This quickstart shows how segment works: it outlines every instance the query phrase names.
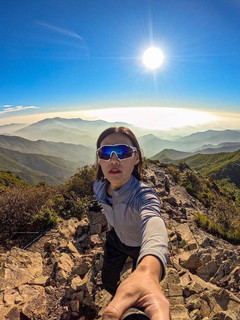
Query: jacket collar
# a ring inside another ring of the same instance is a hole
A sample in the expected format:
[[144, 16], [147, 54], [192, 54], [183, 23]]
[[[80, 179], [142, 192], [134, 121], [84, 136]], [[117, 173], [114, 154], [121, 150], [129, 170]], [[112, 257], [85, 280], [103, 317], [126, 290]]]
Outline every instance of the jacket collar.
[[[114, 202], [118, 202], [129, 197], [130, 193], [130, 190], [133, 190], [135, 185], [140, 182], [132, 175], [129, 181], [123, 186], [118, 190], [112, 190], [112, 194], [113, 200]], [[108, 188], [109, 184], [109, 181], [106, 179], [105, 178], [103, 182], [95, 182], [95, 186], [96, 196], [99, 201], [106, 202], [106, 192]], [[101, 183], [100, 184], [100, 185], [97, 184]]]

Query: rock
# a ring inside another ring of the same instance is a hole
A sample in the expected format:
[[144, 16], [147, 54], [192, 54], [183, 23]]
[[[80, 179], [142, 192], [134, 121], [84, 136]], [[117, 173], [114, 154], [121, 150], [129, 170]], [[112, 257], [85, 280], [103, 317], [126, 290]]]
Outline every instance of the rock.
[[49, 240], [44, 243], [44, 250], [47, 251], [51, 252], [56, 250], [59, 244], [57, 240], [55, 239], [51, 239], [53, 240]]
[[78, 314], [79, 310], [79, 307], [80, 305], [78, 300], [72, 300], [70, 303], [70, 307], [73, 312], [77, 312]]
[[71, 218], [68, 220], [64, 220], [60, 227], [58, 226], [57, 228], [60, 235], [62, 237], [66, 239], [73, 237], [75, 235], [77, 227], [79, 224], [79, 222], [77, 218]]
[[3, 301], [5, 304], [5, 306], [9, 306], [14, 305], [16, 297], [19, 296], [19, 292], [18, 292], [14, 289], [10, 289], [5, 291], [3, 297]]
[[24, 299], [19, 295], [15, 298], [14, 303], [20, 305], [24, 302]]
[[178, 316], [180, 316], [179, 312], [180, 312], [181, 309], [181, 317], [178, 319], [184, 319], [184, 315], [186, 318], [186, 314], [188, 313], [186, 308], [184, 307], [184, 303], [183, 294], [178, 273], [175, 269], [171, 268], [170, 268], [167, 273], [165, 278], [162, 282], [161, 285], [164, 292], [170, 303], [171, 307], [171, 313], [175, 314], [176, 310], [178, 310]]
[[57, 283], [58, 282], [60, 284], [66, 283], [68, 279], [69, 276], [68, 275], [64, 270], [60, 269], [56, 271], [55, 279]]
[[75, 245], [70, 241], [67, 243], [66, 250], [68, 253], [73, 253], [77, 255], [79, 255], [79, 252]]
[[22, 319], [20, 317], [20, 311], [17, 307], [13, 307], [7, 314], [5, 319], [7, 318], [9, 320], [18, 320]]
[[176, 200], [173, 196], [169, 196], [171, 197], [165, 197], [164, 200], [168, 203], [174, 207], [177, 207], [178, 206]]
[[212, 276], [216, 273], [219, 267], [219, 265], [217, 261], [215, 260], [211, 260], [213, 261], [209, 261], [207, 264], [200, 267], [196, 270], [198, 276], [202, 278], [203, 280], [208, 281], [209, 281]]
[[51, 295], [55, 293], [55, 289], [51, 286], [47, 286], [46, 288], [45, 286], [45, 291], [47, 294], [51, 294]]
[[194, 311], [190, 312], [190, 316], [191, 320], [201, 320], [200, 311], [198, 310], [192, 310]]
[[101, 310], [99, 314], [101, 317], [105, 308], [106, 308], [110, 301], [112, 296], [105, 290], [99, 290], [95, 295], [95, 300], [94, 302], [97, 307]]
[[100, 259], [95, 262], [95, 267], [98, 272], [102, 270], [103, 264], [103, 255], [101, 255]]
[[197, 268], [201, 267], [203, 263], [200, 259], [201, 254], [200, 250], [199, 252], [184, 252], [184, 253], [177, 256], [177, 257], [179, 260], [179, 264], [183, 267], [188, 269], [192, 272], [195, 272]]
[[101, 223], [95, 223], [95, 224], [90, 226], [90, 233], [91, 235], [96, 234], [100, 234], [102, 231], [102, 227]]
[[56, 268], [58, 270], [60, 269], [68, 273], [71, 272], [72, 268], [74, 265], [74, 263], [71, 258], [68, 254], [63, 252], [62, 254], [61, 252], [60, 258], [59, 256], [56, 260], [57, 265]]
[[40, 286], [36, 286], [30, 285], [32, 286], [25, 285], [23, 285], [19, 287], [19, 291], [20, 295], [24, 298], [25, 302], [23, 306], [21, 311], [23, 315], [31, 319], [37, 318], [40, 314], [43, 314], [46, 310], [46, 297], [44, 288]]
[[172, 305], [170, 311], [171, 309], [171, 316], [172, 320], [190, 320], [190, 318], [188, 312], [188, 311], [184, 305]]
[[73, 291], [77, 291], [81, 289], [82, 284], [84, 283], [82, 279], [78, 276], [77, 276], [73, 278], [71, 282], [71, 286], [70, 286]]
[[84, 296], [84, 291], [80, 291], [76, 293], [75, 292], [72, 296], [74, 301], [75, 300], [78, 300], [80, 304], [83, 300]]
[[227, 261], [224, 263], [222, 263], [217, 271], [214, 276], [214, 277], [215, 278], [210, 281], [217, 284], [221, 279], [227, 275], [229, 275], [231, 272], [231, 267], [232, 269], [230, 262], [231, 261]]
[[83, 219], [78, 223], [76, 230], [76, 234], [78, 237], [82, 236], [83, 233], [88, 233], [88, 232], [90, 228], [89, 222], [87, 218]]
[[102, 248], [102, 241], [100, 237], [98, 236], [100, 235], [94, 234], [96, 235], [92, 235], [85, 238], [82, 244], [83, 247], [88, 248], [92, 248], [97, 246], [101, 246]]
[[218, 291], [214, 291], [203, 294], [202, 297], [205, 301], [207, 301], [210, 307], [211, 311], [211, 316], [223, 311], [231, 311], [232, 315], [238, 317], [240, 317], [240, 300], [235, 296], [226, 290], [222, 289]]
[[187, 302], [186, 306], [190, 312], [191, 311], [198, 309], [200, 310], [201, 306], [201, 300], [198, 294], [195, 294], [186, 299], [186, 304]]
[[94, 257], [91, 253], [90, 255], [82, 255], [78, 261], [77, 260], [77, 265], [74, 266], [72, 270], [72, 274], [77, 274], [81, 276], [85, 275], [89, 270], [92, 266], [94, 262], [93, 261]]
[[77, 242], [80, 243], [84, 241], [88, 236], [89, 235], [85, 233], [83, 234], [78, 238], [77, 237]]
[[180, 282], [183, 288], [184, 287], [185, 287], [190, 284], [192, 280], [190, 274], [187, 272], [183, 274], [180, 278]]
[[88, 217], [90, 225], [90, 234], [99, 234], [101, 233], [103, 228], [107, 226], [107, 222], [104, 214], [102, 210], [97, 212], [95, 211], [89, 210], [88, 213]]
[[45, 285], [45, 284], [47, 281], [49, 277], [48, 276], [44, 276], [42, 275], [40, 276], [36, 278], [35, 278], [29, 282], [30, 284], [41, 285]]
[[193, 250], [197, 248], [198, 246], [196, 241], [187, 223], [182, 223], [184, 224], [180, 224], [176, 227], [176, 231], [179, 233], [180, 233], [182, 240], [185, 240], [186, 244], [188, 250]]
[[240, 267], [238, 266], [239, 267], [235, 267], [232, 271], [229, 276], [229, 279], [228, 284], [231, 286], [236, 287], [234, 288], [239, 289], [240, 287]]
[[13, 248], [12, 250], [4, 254], [1, 254], [0, 257], [1, 264], [5, 263], [4, 264], [4, 272], [2, 277], [0, 277], [0, 288], [4, 288], [5, 290], [9, 288], [14, 288], [24, 283], [29, 283], [36, 277], [42, 274], [42, 259], [39, 253], [28, 252], [18, 248]]
[[228, 311], [221, 311], [219, 312], [212, 317], [211, 320], [238, 320], [236, 316], [230, 312]]

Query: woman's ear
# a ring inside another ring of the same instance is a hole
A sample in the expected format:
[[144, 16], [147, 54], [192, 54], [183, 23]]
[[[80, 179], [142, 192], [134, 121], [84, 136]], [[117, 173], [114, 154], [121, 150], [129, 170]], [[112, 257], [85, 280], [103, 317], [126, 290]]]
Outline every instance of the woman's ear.
[[135, 165], [139, 163], [140, 159], [139, 155], [139, 151], [137, 151], [136, 153], [135, 151], [134, 160], [135, 160], [134, 163]]

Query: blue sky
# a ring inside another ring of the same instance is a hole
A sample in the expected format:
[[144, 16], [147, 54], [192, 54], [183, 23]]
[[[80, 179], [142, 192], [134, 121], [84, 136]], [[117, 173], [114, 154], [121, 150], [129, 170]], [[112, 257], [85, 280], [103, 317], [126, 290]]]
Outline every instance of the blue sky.
[[[238, 0], [165, 0], [85, 0], [79, 1], [67, 0], [10, 0], [1, 0], [0, 5], [0, 124], [16, 121], [18, 117], [23, 122], [25, 117], [32, 115], [57, 113], [75, 111], [127, 107], [182, 108], [205, 112], [229, 112], [240, 115], [240, 4]], [[141, 59], [143, 51], [152, 45], [157, 46], [164, 52], [165, 58], [163, 65], [156, 71], [147, 70]]]

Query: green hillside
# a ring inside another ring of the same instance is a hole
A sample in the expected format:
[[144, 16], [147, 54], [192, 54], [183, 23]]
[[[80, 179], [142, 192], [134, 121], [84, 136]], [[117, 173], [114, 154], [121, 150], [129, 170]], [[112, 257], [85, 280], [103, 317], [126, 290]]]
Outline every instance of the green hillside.
[[159, 160], [159, 161], [168, 163], [174, 161], [172, 160], [177, 160], [185, 158], [193, 154], [189, 152], [176, 151], [178, 150], [170, 149], [165, 149], [163, 150], [150, 158], [150, 159], [155, 160]]
[[228, 180], [233, 183], [240, 189], [240, 149], [238, 151], [226, 153], [210, 154], [207, 155], [199, 154], [183, 159], [189, 166], [203, 174], [210, 176], [217, 180], [229, 179]]
[[52, 185], [56, 185], [62, 183], [75, 172], [77, 168], [77, 164], [55, 157], [36, 154], [23, 153], [3, 148], [0, 148], [0, 171], [9, 171], [18, 176], [25, 181], [31, 184], [35, 184], [41, 181], [44, 181]]
[[45, 141], [43, 140], [33, 141], [16, 136], [0, 135], [0, 147], [11, 150], [18, 151], [23, 153], [40, 154], [44, 155], [49, 156], [59, 157], [65, 160], [78, 162], [80, 167], [90, 163], [94, 163], [95, 153], [95, 148], [87, 147], [80, 144], [76, 145], [77, 144], [59, 142]]

